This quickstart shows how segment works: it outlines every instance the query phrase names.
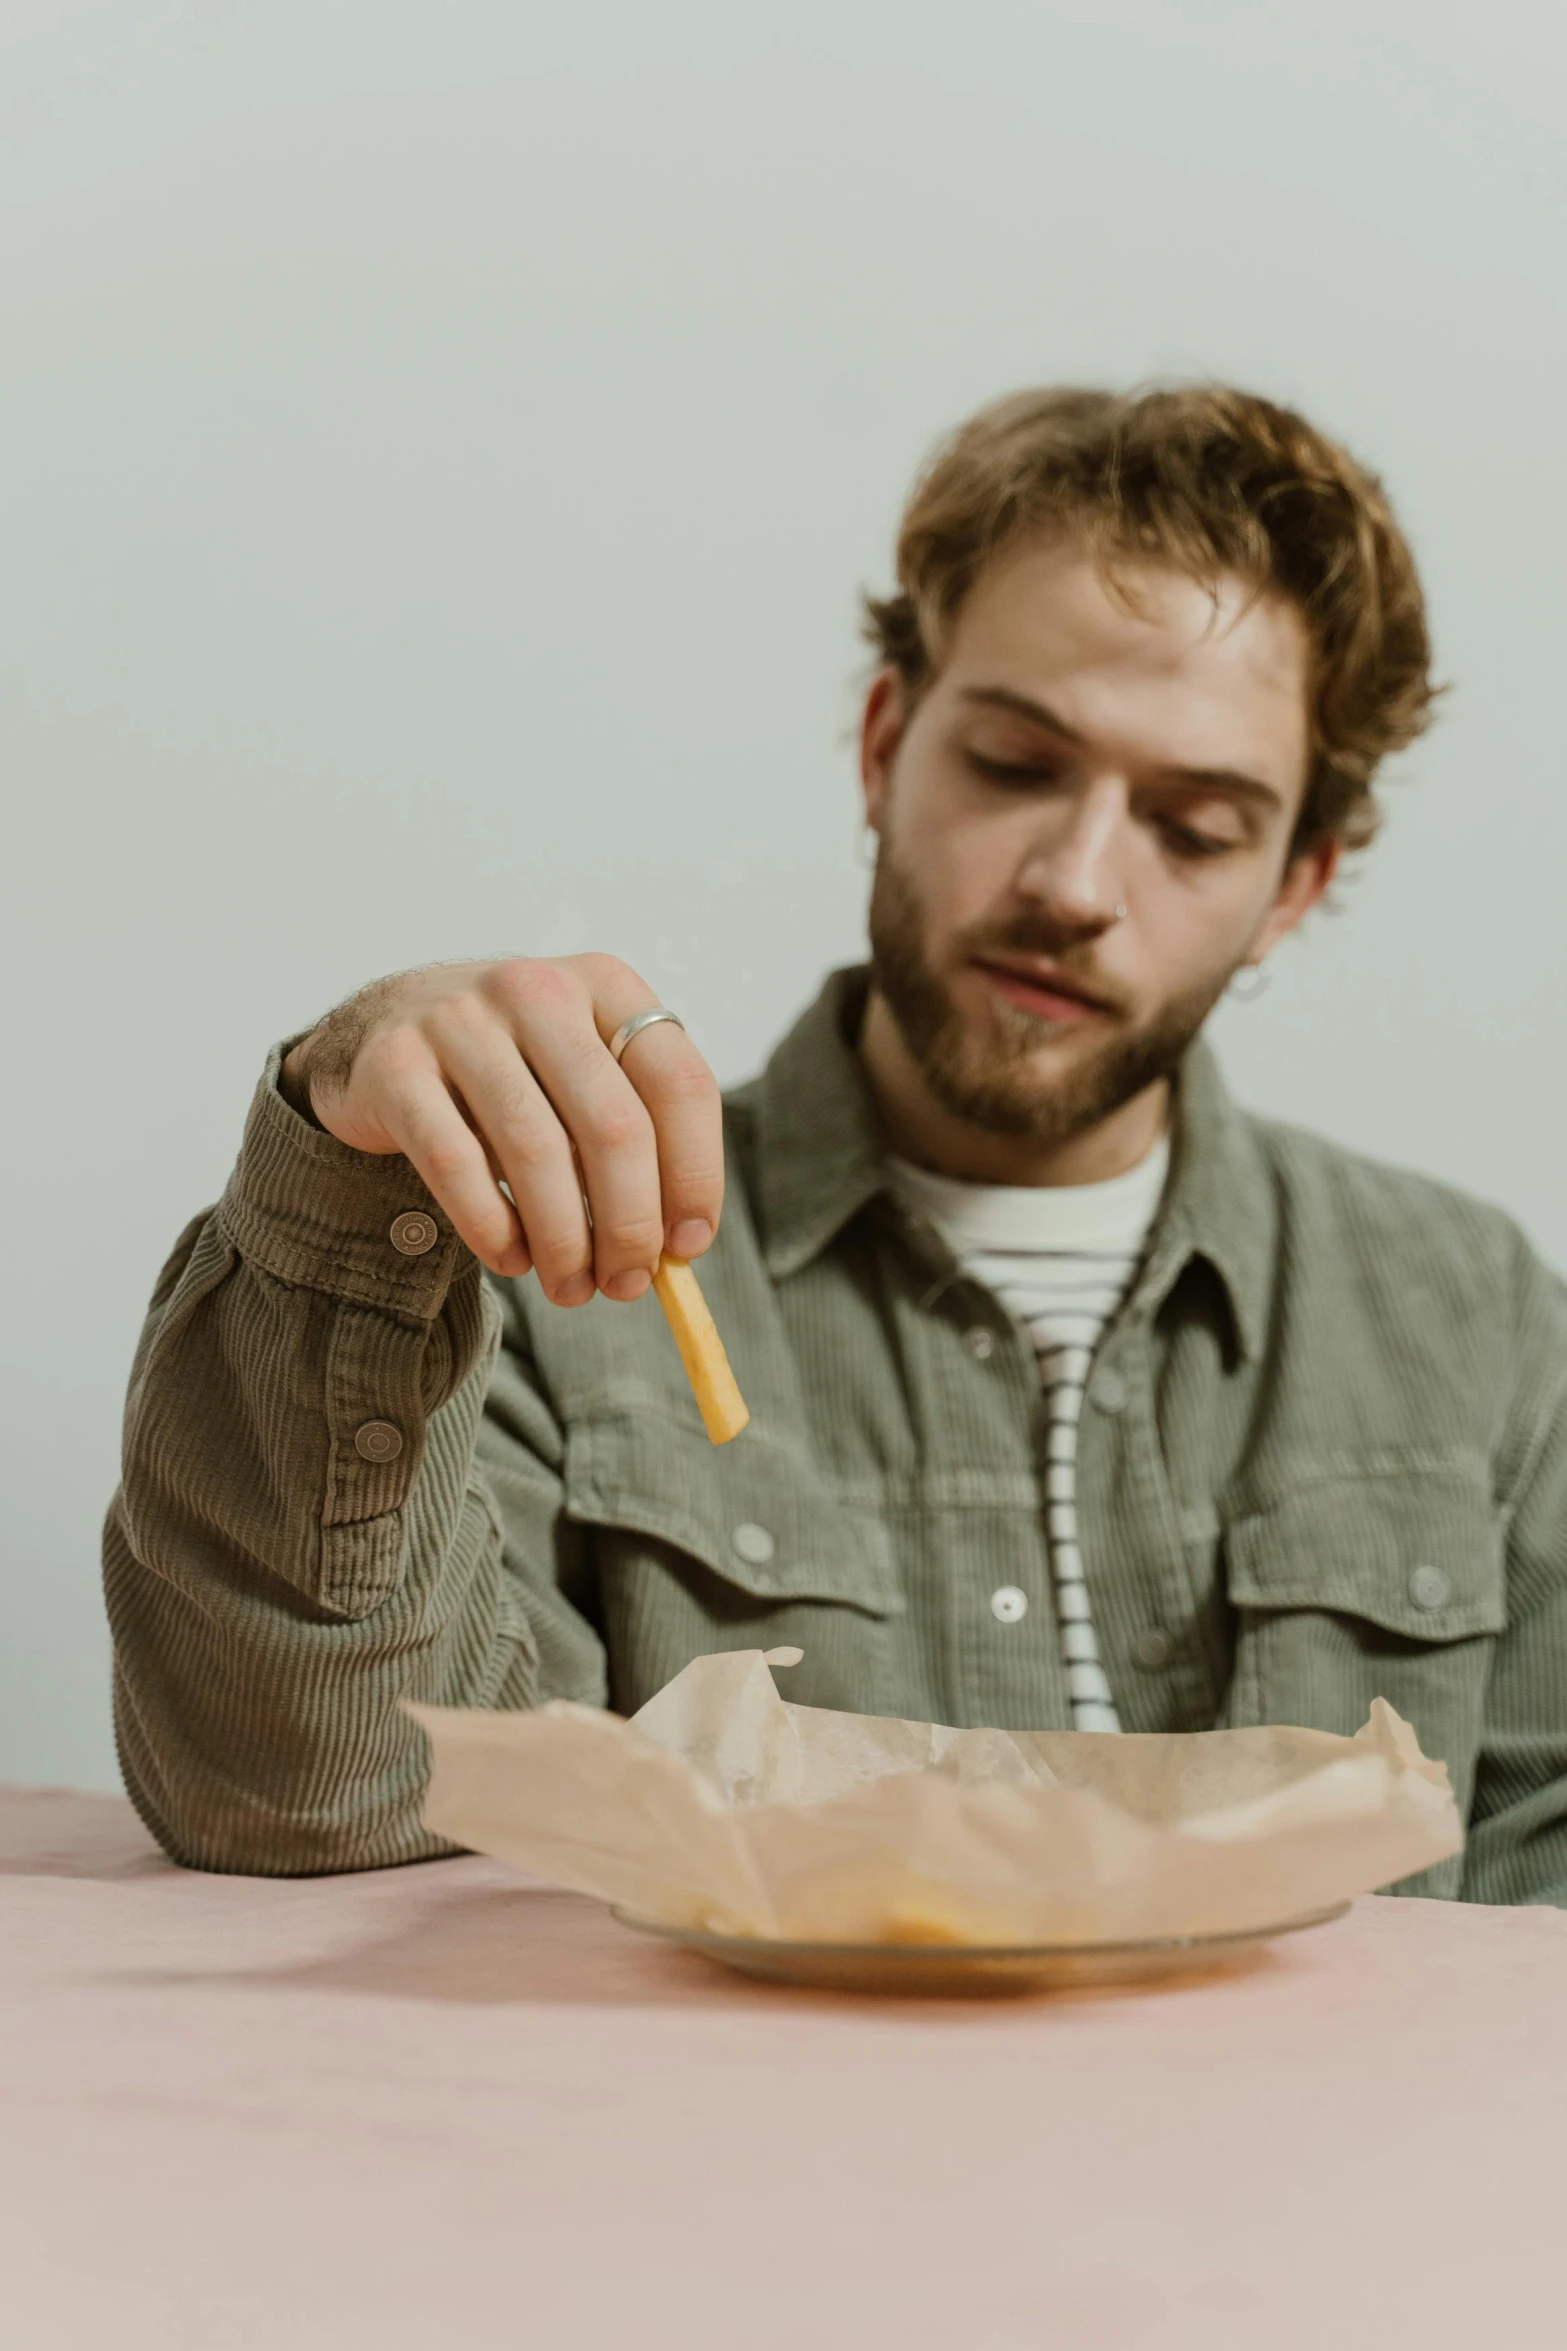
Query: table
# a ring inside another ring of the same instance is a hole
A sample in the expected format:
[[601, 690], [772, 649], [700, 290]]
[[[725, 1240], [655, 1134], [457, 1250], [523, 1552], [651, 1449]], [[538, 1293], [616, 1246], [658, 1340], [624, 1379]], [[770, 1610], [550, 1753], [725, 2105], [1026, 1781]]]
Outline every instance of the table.
[[1567, 2342], [1567, 1913], [1375, 1899], [1243, 1972], [1155, 1989], [998, 2002], [868, 2003], [760, 1988], [621, 1930], [594, 1904], [469, 1858], [338, 1879], [267, 1881], [184, 1873], [166, 1863], [118, 1799], [0, 1790], [0, 2335], [8, 2351], [488, 2351], [630, 2345], [685, 2351], [1339, 2351], [1560, 2351]]

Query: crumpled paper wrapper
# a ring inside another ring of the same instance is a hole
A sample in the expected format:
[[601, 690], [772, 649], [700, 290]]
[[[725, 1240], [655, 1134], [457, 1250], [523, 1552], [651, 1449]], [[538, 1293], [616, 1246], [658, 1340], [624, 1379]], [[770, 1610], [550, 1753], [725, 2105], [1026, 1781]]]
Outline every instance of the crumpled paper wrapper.
[[1243, 1931], [1274, 1925], [1392, 1883], [1462, 1849], [1463, 1830], [1444, 1766], [1423, 1757], [1412, 1729], [1380, 1698], [1354, 1738], [1283, 1726], [1181, 1735], [1030, 1733], [956, 1729], [789, 1705], [780, 1698], [768, 1667], [798, 1662], [799, 1650], [730, 1652], [698, 1658], [629, 1720], [565, 1701], [524, 1713], [408, 1706], [428, 1735], [433, 1766], [422, 1818], [433, 1832], [664, 1925], [801, 1941], [1070, 1944]]

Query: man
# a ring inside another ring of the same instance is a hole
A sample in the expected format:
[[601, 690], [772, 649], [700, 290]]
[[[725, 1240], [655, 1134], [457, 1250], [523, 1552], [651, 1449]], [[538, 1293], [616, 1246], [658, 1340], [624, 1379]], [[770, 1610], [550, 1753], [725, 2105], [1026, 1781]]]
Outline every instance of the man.
[[[1299, 417], [1233, 390], [1023, 394], [961, 428], [917, 485], [898, 540], [898, 593], [866, 608], [878, 663], [862, 725], [865, 814], [879, 841], [868, 972], [837, 974], [759, 1078], [723, 1104], [701, 1056], [640, 976], [607, 955], [445, 966], [376, 983], [272, 1057], [224, 1201], [188, 1228], [160, 1282], [136, 1365], [106, 1559], [122, 1752], [131, 1793], [171, 1853], [199, 1866], [283, 1873], [380, 1865], [441, 1850], [418, 1824], [424, 1750], [398, 1699], [521, 1708], [555, 1695], [632, 1710], [699, 1651], [798, 1643], [793, 1699], [959, 1724], [1171, 1731], [1281, 1720], [1352, 1732], [1383, 1693], [1448, 1764], [1471, 1829], [1467, 1855], [1410, 1885], [1485, 1901], [1567, 1901], [1567, 1315], [1562, 1291], [1499, 1213], [1232, 1107], [1197, 1032], [1234, 973], [1258, 969], [1375, 829], [1372, 774], [1429, 716], [1428, 642], [1416, 570], [1376, 481]], [[754, 1420], [734, 1445], [709, 1446], [648, 1283], [662, 1248], [695, 1258]]]

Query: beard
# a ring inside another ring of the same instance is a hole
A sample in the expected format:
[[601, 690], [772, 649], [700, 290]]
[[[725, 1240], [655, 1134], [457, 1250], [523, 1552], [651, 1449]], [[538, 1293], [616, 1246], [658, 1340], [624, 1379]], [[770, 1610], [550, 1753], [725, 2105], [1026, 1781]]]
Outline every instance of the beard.
[[[922, 908], [911, 879], [885, 845], [877, 860], [869, 917], [873, 984], [881, 994], [931, 1094], [948, 1113], [984, 1133], [1055, 1148], [1088, 1131], [1155, 1083], [1171, 1079], [1227, 983], [1228, 970], [1162, 1005], [1142, 1023], [1121, 1026], [1101, 1046], [1062, 1071], [1042, 1072], [1036, 1062], [1060, 1026], [1003, 1001], [995, 1004], [989, 1034], [976, 1033], [927, 956]], [[1111, 1017], [1125, 1022], [1126, 1007], [1086, 962], [1080, 937], [1035, 911], [1001, 921], [976, 924], [954, 937], [957, 960], [999, 951], [1047, 956], [1109, 1007]]]

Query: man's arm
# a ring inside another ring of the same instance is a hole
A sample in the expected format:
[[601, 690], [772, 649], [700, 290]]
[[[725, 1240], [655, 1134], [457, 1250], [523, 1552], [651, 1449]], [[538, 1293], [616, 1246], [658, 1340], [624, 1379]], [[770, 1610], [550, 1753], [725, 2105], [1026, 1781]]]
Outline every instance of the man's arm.
[[1507, 1515], [1508, 1627], [1498, 1644], [1487, 1695], [1486, 1728], [1479, 1760], [1462, 1885], [1463, 1899], [1496, 1904], [1544, 1903], [1567, 1907], [1567, 1291], [1520, 1241], [1517, 1278], [1517, 1379], [1502, 1463], [1501, 1496]]
[[[540, 1693], [539, 1634], [549, 1649], [547, 1694], [603, 1695], [602, 1651], [554, 1581], [575, 1534], [559, 1517], [559, 1431], [518, 1355], [496, 1364], [502, 1313], [479, 1268], [404, 1160], [359, 1154], [304, 1122], [277, 1092], [275, 1059], [252, 1108], [241, 1158], [220, 1206], [187, 1229], [160, 1280], [138, 1353], [128, 1401], [123, 1476], [106, 1528], [106, 1589], [116, 1648], [115, 1714], [126, 1781], [141, 1813], [174, 1857], [197, 1866], [271, 1874], [379, 1866], [444, 1850], [417, 1821], [424, 1774], [423, 1737], [398, 1709], [404, 1695], [450, 1704], [525, 1706]], [[474, 1464], [487, 1398], [495, 1417], [485, 1443], [493, 1471]]]
[[675, 1023], [645, 1026], [622, 1065], [623, 1024], [655, 1005], [648, 984], [615, 957], [592, 955], [439, 966], [371, 983], [276, 1060], [255, 1100], [239, 1165], [219, 1208], [187, 1230], [159, 1286], [134, 1368], [121, 1485], [106, 1531], [106, 1584], [117, 1649], [115, 1709], [131, 1794], [172, 1854], [201, 1866], [277, 1873], [375, 1866], [439, 1851], [417, 1822], [423, 1747], [398, 1700], [524, 1706], [543, 1693], [602, 1698], [605, 1660], [574, 1594], [589, 1600], [580, 1536], [560, 1510], [561, 1434], [533, 1381], [519, 1317], [497, 1362], [504, 1312], [480, 1274], [534, 1275], [556, 1305], [644, 1294], [662, 1254], [698, 1255], [716, 1231], [724, 1186], [721, 1111], [713, 1074]]

